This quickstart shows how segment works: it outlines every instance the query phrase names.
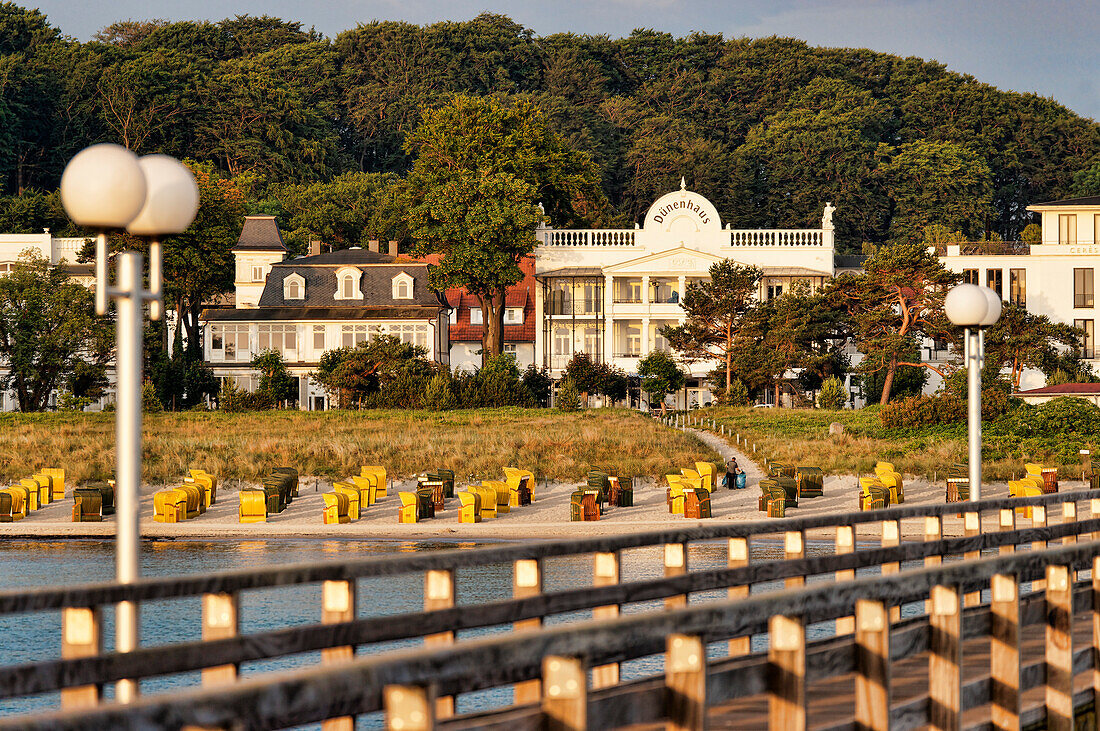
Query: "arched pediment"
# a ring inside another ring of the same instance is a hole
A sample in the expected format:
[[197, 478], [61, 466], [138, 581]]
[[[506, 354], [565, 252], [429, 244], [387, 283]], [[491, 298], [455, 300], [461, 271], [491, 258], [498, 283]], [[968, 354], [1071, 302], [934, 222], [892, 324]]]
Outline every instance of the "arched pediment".
[[701, 195], [683, 187], [679, 190], [664, 194], [653, 203], [647, 213], [644, 224], [644, 230], [675, 234], [689, 235], [711, 231], [721, 231], [721, 221], [716, 208], [710, 201]]

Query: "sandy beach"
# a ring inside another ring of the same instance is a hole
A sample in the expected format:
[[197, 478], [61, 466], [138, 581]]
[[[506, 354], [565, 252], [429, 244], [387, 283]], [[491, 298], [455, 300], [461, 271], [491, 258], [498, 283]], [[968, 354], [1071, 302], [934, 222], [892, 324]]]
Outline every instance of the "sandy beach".
[[[726, 460], [732, 454], [747, 473], [747, 490], [717, 489], [712, 496], [712, 519], [692, 520], [667, 513], [664, 478], [635, 478], [634, 506], [608, 509], [598, 522], [569, 522], [569, 498], [576, 485], [568, 482], [538, 485], [533, 503], [474, 525], [458, 521], [458, 500], [448, 500], [446, 509], [434, 518], [414, 524], [398, 524], [399, 491], [415, 489], [415, 478], [392, 480], [387, 496], [365, 510], [358, 521], [339, 525], [322, 524], [323, 492], [331, 490], [331, 479], [302, 476], [298, 498], [282, 513], [270, 516], [267, 523], [238, 524], [238, 487], [237, 480], [221, 476], [216, 502], [202, 516], [179, 523], [169, 524], [153, 522], [153, 494], [163, 486], [143, 485], [141, 500], [141, 529], [144, 537], [163, 539], [181, 538], [224, 539], [289, 537], [306, 538], [392, 539], [501, 540], [545, 539], [617, 534], [678, 527], [711, 526], [729, 522], [766, 520], [765, 514], [757, 510], [758, 484], [763, 475], [760, 468], [719, 436], [696, 431], [698, 437], [715, 448]], [[98, 523], [71, 523], [72, 499], [68, 497], [32, 513], [22, 521], [0, 524], [0, 537], [78, 538], [112, 536], [116, 529], [113, 515]], [[800, 502], [799, 507], [787, 511], [788, 517], [846, 513], [857, 509], [858, 481], [854, 475], [826, 476], [824, 496]], [[944, 483], [921, 480], [905, 481], [906, 504], [937, 503], [944, 501]], [[902, 537], [917, 538], [923, 535], [923, 519], [902, 521]], [[983, 485], [983, 496], [988, 498], [1009, 496], [1005, 482]], [[962, 535], [962, 520], [952, 517], [944, 518], [944, 535]], [[1063, 480], [1059, 487], [1062, 492], [1087, 489], [1086, 482]], [[860, 526], [859, 537], [877, 537], [880, 524]], [[988, 515], [984, 522], [991, 529], [996, 529], [996, 515]], [[1079, 518], [1088, 517], [1088, 503], [1079, 505]], [[1061, 521], [1060, 509], [1051, 510], [1051, 522]], [[828, 530], [811, 537], [833, 537]]]

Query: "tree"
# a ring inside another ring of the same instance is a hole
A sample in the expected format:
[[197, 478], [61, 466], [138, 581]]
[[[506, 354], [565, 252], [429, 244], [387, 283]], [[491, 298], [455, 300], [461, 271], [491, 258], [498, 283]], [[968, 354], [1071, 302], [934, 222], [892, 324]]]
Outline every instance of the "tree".
[[288, 248], [294, 252], [305, 253], [310, 240], [320, 240], [339, 250], [365, 244], [370, 240], [398, 240], [406, 237], [397, 199], [398, 178], [392, 174], [350, 172], [326, 182], [287, 185], [274, 188], [273, 195], [280, 209], [280, 221]]
[[49, 261], [33, 253], [24, 253], [9, 276], [0, 277], [0, 360], [7, 365], [8, 373], [0, 379], [0, 388], [14, 390], [21, 411], [41, 411], [47, 407], [50, 395], [70, 378], [103, 368], [110, 356], [112, 342], [110, 322], [94, 315], [93, 296], [88, 289], [70, 280], [62, 269], [50, 266]]
[[405, 343], [393, 335], [379, 335], [354, 347], [344, 347], [324, 352], [319, 360], [318, 367], [309, 377], [337, 400], [340, 408], [347, 408], [354, 404], [361, 404], [365, 397], [380, 390], [402, 376], [410, 373], [427, 378], [431, 375], [431, 364], [426, 360], [427, 348]]
[[522, 279], [518, 261], [532, 252], [536, 243], [534, 228], [546, 219], [543, 212], [560, 225], [598, 216], [604, 204], [595, 167], [587, 157], [568, 148], [553, 131], [544, 116], [525, 100], [507, 106], [496, 99], [458, 96], [443, 108], [425, 112], [424, 121], [406, 141], [405, 150], [416, 158], [405, 184], [408, 198], [406, 218], [417, 256], [438, 256], [438, 264], [429, 270], [429, 282], [437, 289], [464, 287], [480, 300], [483, 316], [483, 357], [503, 352], [504, 290]]
[[590, 394], [598, 392], [601, 378], [600, 364], [595, 363], [590, 354], [583, 352], [574, 353], [564, 370], [563, 376], [571, 381], [580, 393], [581, 406], [588, 407]]
[[257, 391], [268, 398], [273, 405], [288, 401], [296, 401], [298, 395], [293, 381], [287, 369], [281, 353], [276, 350], [269, 349], [255, 355], [252, 359], [250, 365], [261, 373]]
[[840, 410], [848, 400], [848, 395], [842, 381], [838, 377], [832, 376], [824, 381], [818, 397], [818, 406], [823, 409], [830, 410]]
[[1053, 361], [1061, 350], [1078, 348], [1082, 332], [1069, 325], [1050, 321], [1046, 316], [1034, 314], [1012, 303], [1004, 303], [999, 320], [985, 332], [985, 370], [998, 373], [1005, 367], [1009, 368], [1012, 388], [1018, 389], [1024, 368], [1041, 369], [1044, 365]]
[[654, 402], [660, 403], [662, 412], [667, 411], [664, 399], [670, 393], [674, 393], [684, 386], [686, 378], [684, 373], [670, 355], [662, 351], [656, 350], [651, 352], [638, 363], [638, 373], [641, 378], [641, 389], [650, 396], [650, 406], [651, 410]]
[[754, 306], [762, 273], [758, 268], [739, 264], [730, 259], [712, 264], [709, 270], [710, 279], [689, 284], [686, 288], [681, 306], [685, 313], [685, 324], [677, 326], [665, 326], [661, 332], [671, 346], [689, 360], [710, 360], [717, 357], [725, 361], [725, 391], [730, 389], [732, 378], [732, 363], [744, 325], [743, 318]]
[[911, 356], [919, 345], [919, 338], [954, 340], [956, 332], [944, 315], [943, 300], [949, 287], [957, 282], [957, 275], [947, 271], [923, 243], [901, 243], [880, 248], [865, 261], [863, 274], [841, 277], [830, 286], [829, 295], [835, 305], [847, 311], [857, 347], [866, 355], [858, 369], [865, 374], [880, 371], [885, 373], [880, 403], [885, 404], [889, 401], [895, 375], [899, 367], [926, 368], [946, 376], [942, 369]]

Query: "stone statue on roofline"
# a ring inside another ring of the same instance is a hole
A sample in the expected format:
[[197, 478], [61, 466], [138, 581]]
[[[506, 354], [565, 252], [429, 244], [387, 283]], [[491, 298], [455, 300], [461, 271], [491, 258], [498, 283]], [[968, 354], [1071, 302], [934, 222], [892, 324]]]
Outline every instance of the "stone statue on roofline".
[[823, 230], [833, 230], [834, 226], [833, 227], [832, 217], [835, 207], [830, 202], [826, 202], [821, 221]]

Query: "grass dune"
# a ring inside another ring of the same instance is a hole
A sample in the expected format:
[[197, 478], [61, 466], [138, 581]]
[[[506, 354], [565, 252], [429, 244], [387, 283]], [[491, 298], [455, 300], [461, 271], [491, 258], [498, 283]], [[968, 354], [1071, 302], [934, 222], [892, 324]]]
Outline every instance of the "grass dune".
[[[361, 464], [382, 464], [395, 476], [408, 476], [438, 467], [454, 469], [459, 478], [500, 476], [505, 465], [523, 466], [554, 480], [581, 480], [591, 467], [606, 467], [622, 475], [661, 475], [697, 460], [719, 460], [718, 455], [695, 438], [661, 425], [655, 420], [626, 409], [601, 409], [572, 413], [532, 409], [485, 409], [444, 412], [391, 411], [323, 412], [282, 411], [228, 414], [216, 412], [148, 414], [144, 417], [144, 481], [163, 484], [177, 479], [189, 468], [203, 468], [224, 478], [256, 482], [274, 465], [295, 466], [301, 474], [336, 478], [357, 472]], [[114, 422], [112, 414], [0, 414], [0, 478], [10, 482], [43, 467], [60, 466], [75, 482], [108, 477], [114, 472]]]

